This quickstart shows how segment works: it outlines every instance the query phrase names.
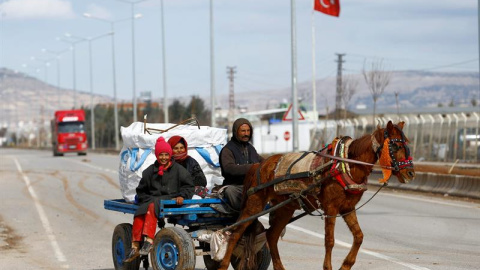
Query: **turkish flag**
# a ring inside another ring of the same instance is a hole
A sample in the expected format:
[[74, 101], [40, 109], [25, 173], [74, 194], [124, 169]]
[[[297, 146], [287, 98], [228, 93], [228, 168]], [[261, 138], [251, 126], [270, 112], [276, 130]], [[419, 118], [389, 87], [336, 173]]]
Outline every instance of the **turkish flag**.
[[339, 0], [314, 0], [314, 10], [324, 13], [328, 15], [334, 16], [338, 17], [340, 12], [340, 5]]

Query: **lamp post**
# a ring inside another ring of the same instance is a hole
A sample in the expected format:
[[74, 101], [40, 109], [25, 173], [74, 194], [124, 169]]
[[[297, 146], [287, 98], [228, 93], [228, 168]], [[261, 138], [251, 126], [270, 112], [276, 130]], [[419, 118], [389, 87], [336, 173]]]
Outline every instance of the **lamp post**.
[[[44, 53], [47, 53], [55, 55], [56, 60], [57, 74], [56, 73], [57, 79], [57, 88], [60, 89], [60, 74], [61, 70], [60, 65], [60, 56], [64, 53], [68, 51], [68, 49], [60, 51], [54, 51], [46, 49], [42, 49], [43, 54]], [[57, 95], [58, 97], [58, 101], [57, 108], [60, 109], [61, 103], [61, 95]]]
[[216, 126], [215, 113], [215, 77], [214, 56], [214, 29], [213, 25], [214, 21], [213, 12], [213, 0], [210, 0], [210, 70], [211, 68], [210, 73], [211, 95], [211, 126], [214, 127]]
[[[62, 37], [56, 39], [70, 44], [71, 45], [72, 57], [72, 63], [73, 83], [73, 109], [77, 108], [76, 107], [76, 73], [75, 54], [75, 48], [76, 44], [85, 41], [83, 40], [79, 40], [73, 41]], [[68, 37], [70, 35], [68, 34], [64, 34]]]
[[160, 1], [161, 7], [161, 19], [162, 39], [162, 56], [163, 62], [162, 60], [163, 78], [164, 102], [163, 106], [164, 108], [164, 119], [165, 123], [169, 123], [169, 115], [167, 97], [166, 66], [166, 58], [165, 37], [164, 16], [164, 11], [163, 0]]
[[137, 14], [132, 18], [127, 18], [116, 20], [109, 20], [97, 17], [92, 15], [88, 13], [83, 13], [84, 17], [93, 19], [109, 23], [111, 27], [111, 35], [112, 57], [112, 69], [114, 101], [114, 118], [115, 140], [115, 149], [119, 151], [119, 134], [118, 111], [117, 93], [116, 84], [116, 79], [115, 48], [115, 30], [114, 25], [119, 22], [128, 20], [133, 19], [141, 18], [143, 14]]
[[[47, 145], [47, 141], [45, 129], [44, 124], [45, 126], [45, 111], [49, 109], [47, 108], [48, 104], [48, 96], [46, 92], [42, 95], [43, 99], [43, 103], [40, 107], [40, 124], [41, 122], [39, 133], [43, 137], [39, 139], [43, 145]], [[44, 59], [36, 57], [31, 57], [32, 62], [33, 61], [37, 61], [43, 63], [44, 67], [44, 80], [46, 86], [48, 83], [48, 68], [50, 65], [51, 59]]]
[[132, 77], [133, 99], [133, 122], [137, 121], [137, 107], [136, 88], [136, 84], [135, 65], [135, 29], [134, 24], [135, 20], [134, 19], [135, 15], [134, 14], [134, 10], [135, 4], [146, 1], [147, 0], [126, 1], [128, 0], [117, 0], [131, 5], [131, 15], [132, 21], [131, 19], [132, 37]]
[[[33, 69], [35, 73], [37, 73], [39, 72], [39, 68], [31, 66], [30, 66], [27, 64], [22, 64], [22, 67], [26, 69], [26, 73], [27, 75], [29, 73], [28, 69]], [[36, 135], [37, 147], [40, 147], [40, 129], [37, 125], [36, 129], [35, 127], [34, 128]], [[33, 120], [33, 116], [32, 116], [28, 118]], [[30, 76], [34, 77], [34, 74], [30, 74]], [[30, 147], [30, 138], [28, 141]], [[31, 109], [30, 111], [29, 109], [29, 113], [32, 113]], [[33, 126], [35, 126], [35, 120], [34, 121]], [[38, 120], [38, 123], [40, 123], [40, 120]], [[34, 111], [33, 114], [35, 114]], [[39, 115], [36, 116], [39, 117]]]
[[113, 33], [109, 32], [94, 37], [90, 37], [86, 38], [77, 36], [69, 35], [72, 37], [81, 40], [88, 41], [89, 47], [89, 66], [90, 88], [90, 111], [91, 117], [90, 115], [91, 121], [91, 146], [93, 150], [96, 149], [95, 144], [95, 123], [94, 119], [95, 117], [94, 113], [93, 94], [93, 75], [92, 54], [92, 41], [112, 34]]

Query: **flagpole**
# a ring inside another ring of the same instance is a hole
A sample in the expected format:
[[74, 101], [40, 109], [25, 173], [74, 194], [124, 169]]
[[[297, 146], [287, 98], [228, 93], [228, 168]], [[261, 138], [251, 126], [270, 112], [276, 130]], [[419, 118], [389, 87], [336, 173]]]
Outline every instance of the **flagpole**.
[[292, 76], [292, 111], [293, 109], [292, 116], [292, 138], [293, 150], [294, 152], [298, 151], [298, 142], [299, 144], [298, 135], [298, 108], [297, 87], [296, 83], [297, 79], [296, 44], [296, 19], [295, 15], [296, 11], [295, 6], [295, 0], [291, 0], [291, 54]]
[[[477, 3], [477, 8], [478, 28], [478, 40], [479, 58], [480, 56], [480, 0], [478, 0]], [[477, 106], [479, 106], [480, 108], [480, 83], [479, 86], [477, 100]], [[479, 62], [479, 73], [480, 71], [480, 60]], [[480, 76], [479, 79], [480, 81]]]
[[210, 74], [211, 96], [211, 126], [214, 127], [216, 126], [215, 111], [215, 70], [214, 63], [215, 65], [214, 58], [214, 31], [213, 4], [213, 0], [210, 0]]
[[312, 108], [314, 115], [314, 129], [316, 132], [317, 128], [318, 116], [317, 112], [316, 103], [316, 66], [315, 41], [315, 31], [314, 8], [312, 8], [311, 24], [312, 36], [312, 104]]

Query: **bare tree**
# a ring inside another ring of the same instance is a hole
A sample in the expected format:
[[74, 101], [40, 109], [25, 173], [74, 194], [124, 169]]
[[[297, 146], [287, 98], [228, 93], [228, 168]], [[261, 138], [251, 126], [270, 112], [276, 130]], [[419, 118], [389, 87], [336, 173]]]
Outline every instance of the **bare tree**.
[[348, 105], [350, 102], [353, 96], [356, 92], [358, 86], [358, 82], [351, 74], [350, 76], [346, 76], [342, 84], [341, 98], [343, 107], [344, 109], [344, 121], [347, 117], [347, 111]]
[[366, 70], [366, 61], [364, 65], [362, 72], [367, 85], [371, 93], [373, 100], [373, 126], [375, 126], [376, 103], [378, 99], [383, 93], [390, 81], [391, 71], [385, 71], [383, 64], [383, 59], [376, 62], [372, 62], [370, 70]]

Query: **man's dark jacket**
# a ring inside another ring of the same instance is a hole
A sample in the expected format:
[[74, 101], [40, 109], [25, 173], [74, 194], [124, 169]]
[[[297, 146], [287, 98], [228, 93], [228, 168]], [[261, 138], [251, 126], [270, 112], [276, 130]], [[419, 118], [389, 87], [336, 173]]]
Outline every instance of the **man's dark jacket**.
[[252, 164], [261, 162], [263, 159], [257, 152], [255, 148], [248, 142], [242, 142], [237, 137], [237, 132], [241, 125], [246, 124], [250, 126], [251, 131], [250, 138], [253, 136], [253, 130], [252, 126], [248, 120], [243, 118], [239, 118], [234, 123], [232, 129], [233, 135], [231, 139], [222, 150], [220, 154], [220, 163], [222, 176], [224, 177], [223, 185], [243, 185], [244, 178], [250, 168], [251, 168]]

